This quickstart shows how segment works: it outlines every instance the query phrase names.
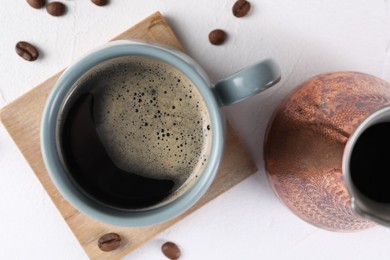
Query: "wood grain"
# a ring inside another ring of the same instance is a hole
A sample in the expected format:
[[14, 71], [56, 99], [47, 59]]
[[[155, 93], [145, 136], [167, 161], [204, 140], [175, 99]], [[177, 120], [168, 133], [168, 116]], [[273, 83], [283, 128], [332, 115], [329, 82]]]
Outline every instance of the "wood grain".
[[[39, 137], [41, 117], [47, 97], [54, 84], [62, 72], [59, 72], [24, 95], [6, 106], [0, 112], [0, 118], [5, 127], [28, 162], [39, 180], [88, 255], [92, 259], [118, 259], [126, 255], [161, 232], [187, 216], [197, 209], [243, 180], [257, 170], [246, 150], [241, 144], [237, 136], [228, 124], [227, 128], [226, 145], [222, 162], [216, 178], [208, 191], [197, 204], [180, 216], [162, 224], [141, 228], [125, 228], [108, 225], [97, 221], [79, 212], [66, 201], [57, 190], [47, 174], [41, 154]], [[127, 39], [141, 39], [145, 41], [165, 44], [182, 50], [182, 47], [164, 18], [157, 12], [147, 18], [112, 40]], [[123, 238], [124, 242], [120, 248], [112, 252], [101, 252], [97, 246], [97, 239], [106, 232], [118, 232]]]

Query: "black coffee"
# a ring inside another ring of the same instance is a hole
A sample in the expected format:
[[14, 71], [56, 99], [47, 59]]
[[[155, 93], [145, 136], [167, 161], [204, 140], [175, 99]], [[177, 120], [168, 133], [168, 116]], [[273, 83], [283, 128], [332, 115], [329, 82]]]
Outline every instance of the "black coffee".
[[104, 204], [121, 209], [139, 209], [148, 208], [167, 203], [190, 188], [204, 168], [210, 150], [211, 140], [210, 118], [205, 104], [200, 94], [191, 81], [178, 70], [163, 62], [151, 58], [130, 56], [112, 59], [97, 66], [86, 74], [77, 82], [63, 107], [63, 115], [59, 123], [59, 145], [62, 155], [63, 164], [68, 170], [70, 178], [82, 192]]
[[354, 184], [362, 194], [375, 201], [385, 203], [390, 203], [390, 155], [389, 151], [390, 145], [390, 122], [386, 122], [373, 125], [366, 129], [358, 139], [354, 147], [351, 155], [350, 168], [351, 177]]

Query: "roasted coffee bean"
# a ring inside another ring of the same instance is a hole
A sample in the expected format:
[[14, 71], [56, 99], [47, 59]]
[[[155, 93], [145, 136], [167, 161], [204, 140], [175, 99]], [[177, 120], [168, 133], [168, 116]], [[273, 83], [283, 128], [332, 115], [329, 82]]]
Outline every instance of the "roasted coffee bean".
[[107, 0], [91, 0], [91, 2], [98, 6], [103, 6], [107, 5], [109, 1]]
[[211, 44], [215, 45], [219, 45], [223, 44], [227, 37], [227, 36], [226, 32], [220, 29], [218, 29], [211, 31], [209, 34], [209, 40]]
[[28, 61], [33, 61], [37, 59], [39, 55], [39, 53], [37, 49], [34, 46], [27, 42], [21, 41], [16, 44], [15, 49], [18, 55], [24, 59]]
[[32, 7], [38, 9], [42, 8], [46, 3], [46, 1], [44, 0], [27, 0], [27, 3]]
[[180, 258], [181, 254], [181, 252], [179, 248], [175, 243], [171, 242], [167, 242], [162, 245], [161, 249], [164, 255], [168, 258], [172, 260], [176, 260]]
[[99, 248], [103, 251], [108, 252], [108, 251], [112, 251], [120, 247], [121, 242], [121, 238], [119, 234], [115, 233], [107, 233], [99, 238], [98, 243]]
[[246, 15], [247, 15], [250, 10], [251, 6], [249, 2], [245, 0], [237, 0], [233, 6], [232, 11], [234, 16], [238, 17], [242, 17]]
[[64, 15], [66, 11], [66, 7], [63, 3], [59, 2], [52, 2], [48, 4], [47, 3], [46, 9], [49, 14], [53, 16], [60, 16]]

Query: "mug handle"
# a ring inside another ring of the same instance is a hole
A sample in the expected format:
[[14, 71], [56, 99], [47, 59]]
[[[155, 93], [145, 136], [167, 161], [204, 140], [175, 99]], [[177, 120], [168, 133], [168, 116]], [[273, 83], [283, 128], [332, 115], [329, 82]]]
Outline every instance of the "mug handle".
[[279, 82], [281, 78], [281, 73], [279, 67], [276, 62], [271, 59], [268, 59], [254, 64], [239, 71], [228, 77], [217, 82], [214, 87], [214, 90], [220, 100], [222, 105], [230, 105], [236, 103], [252, 96], [263, 91]]

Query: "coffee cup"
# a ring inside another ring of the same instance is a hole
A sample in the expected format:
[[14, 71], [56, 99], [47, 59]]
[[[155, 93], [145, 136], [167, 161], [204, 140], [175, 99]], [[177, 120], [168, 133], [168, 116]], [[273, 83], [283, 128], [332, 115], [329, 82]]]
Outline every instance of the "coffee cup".
[[178, 50], [163, 46], [133, 41], [115, 41], [98, 48], [72, 64], [59, 78], [49, 96], [43, 112], [41, 131], [41, 148], [46, 168], [54, 184], [67, 201], [80, 211], [91, 217], [108, 224], [131, 227], [152, 225], [166, 221], [184, 212], [200, 199], [212, 182], [217, 172], [223, 154], [224, 140], [224, 121], [219, 108], [243, 100], [272, 86], [280, 80], [280, 71], [276, 63], [270, 58], [248, 67], [212, 85], [201, 67], [191, 58]]

